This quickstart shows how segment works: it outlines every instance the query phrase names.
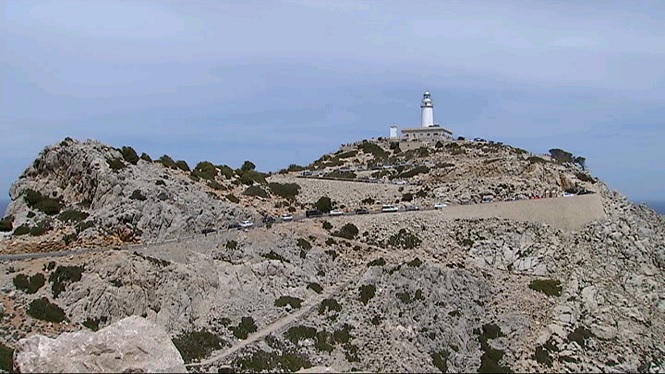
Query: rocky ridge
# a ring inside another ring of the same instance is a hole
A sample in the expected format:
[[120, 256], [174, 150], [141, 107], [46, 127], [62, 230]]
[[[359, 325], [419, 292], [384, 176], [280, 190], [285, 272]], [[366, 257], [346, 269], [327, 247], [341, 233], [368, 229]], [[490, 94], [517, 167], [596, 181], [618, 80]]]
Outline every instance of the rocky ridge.
[[[223, 231], [181, 242], [58, 259], [51, 267], [47, 259], [0, 264], [0, 285], [4, 292], [5, 315], [0, 326], [6, 334], [4, 344], [15, 348], [19, 339], [47, 329], [43, 323], [25, 312], [35, 300], [46, 298], [63, 309], [66, 319], [44, 333], [54, 337], [61, 331], [78, 329], [94, 320], [102, 327], [131, 315], [143, 316], [166, 330], [193, 371], [293, 371], [310, 367], [330, 367], [338, 371], [515, 372], [665, 372], [665, 300], [663, 272], [665, 265], [665, 226], [656, 213], [644, 206], [636, 206], [597, 180], [590, 182], [574, 182], [596, 192], [602, 203], [604, 217], [568, 230], [535, 221], [520, 221], [501, 218], [451, 218], [444, 211], [412, 212], [328, 218], [287, 223], [248, 231]], [[429, 176], [406, 186], [376, 184], [295, 178], [286, 173], [268, 179], [301, 184], [301, 189], [291, 206], [308, 205], [322, 193], [351, 208], [370, 196], [381, 202], [398, 197], [408, 189], [430, 188], [417, 204], [427, 204], [442, 198], [432, 192], [442, 188]], [[573, 181], [578, 169], [549, 161], [537, 167], [563, 169], [551, 179], [530, 179], [518, 172], [514, 183], [532, 183], [533, 189], [561, 187], [561, 174]], [[32, 294], [15, 285], [17, 275], [35, 276], [43, 272], [47, 282]], [[70, 278], [59, 293], [55, 292], [60, 267], [84, 266], [80, 279]], [[209, 334], [221, 340], [194, 354], [177, 342], [199, 347], [195, 334]], [[462, 187], [454, 187], [448, 195], [453, 202]], [[279, 324], [301, 310], [306, 311], [288, 323]], [[450, 183], [465, 184], [461, 179]]]

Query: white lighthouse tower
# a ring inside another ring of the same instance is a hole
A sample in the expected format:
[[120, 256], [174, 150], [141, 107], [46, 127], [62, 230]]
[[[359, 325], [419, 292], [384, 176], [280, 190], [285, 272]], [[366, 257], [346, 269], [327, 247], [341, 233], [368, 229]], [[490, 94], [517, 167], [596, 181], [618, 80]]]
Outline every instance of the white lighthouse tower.
[[422, 101], [421, 108], [421, 127], [425, 128], [434, 126], [433, 115], [433, 105], [429, 91], [425, 91]]

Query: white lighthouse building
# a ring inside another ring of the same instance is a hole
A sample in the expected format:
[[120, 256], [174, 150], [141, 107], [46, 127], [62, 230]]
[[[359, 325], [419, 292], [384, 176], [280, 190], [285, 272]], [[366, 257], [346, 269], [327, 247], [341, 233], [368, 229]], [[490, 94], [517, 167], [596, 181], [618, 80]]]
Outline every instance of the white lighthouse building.
[[425, 128], [434, 126], [433, 113], [433, 104], [431, 98], [429, 90], [424, 92], [421, 107], [421, 127]]

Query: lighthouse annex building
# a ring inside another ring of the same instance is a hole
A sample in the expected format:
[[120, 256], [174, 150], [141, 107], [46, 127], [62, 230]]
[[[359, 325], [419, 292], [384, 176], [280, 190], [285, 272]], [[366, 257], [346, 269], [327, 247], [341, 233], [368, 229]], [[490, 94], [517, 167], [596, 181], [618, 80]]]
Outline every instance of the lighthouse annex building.
[[401, 138], [397, 136], [397, 127], [393, 125], [390, 130], [390, 139], [399, 139], [403, 141], [420, 141], [426, 143], [429, 141], [448, 140], [452, 139], [452, 131], [434, 123], [433, 106], [431, 95], [429, 91], [424, 92], [421, 104], [421, 126], [413, 128], [405, 128], [401, 130], [402, 135]]

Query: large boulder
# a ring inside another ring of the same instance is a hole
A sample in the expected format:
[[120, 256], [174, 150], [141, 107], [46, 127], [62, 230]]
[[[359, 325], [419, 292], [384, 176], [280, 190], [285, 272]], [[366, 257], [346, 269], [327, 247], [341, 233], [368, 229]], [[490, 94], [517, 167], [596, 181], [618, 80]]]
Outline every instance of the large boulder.
[[14, 365], [19, 372], [85, 373], [98, 372], [110, 373], [133, 372], [186, 372], [183, 359], [166, 332], [158, 326], [143, 318], [136, 316], [130, 316], [96, 332], [86, 330], [73, 333], [64, 333], [55, 339], [49, 338], [42, 335], [34, 335], [19, 341], [15, 350]]

